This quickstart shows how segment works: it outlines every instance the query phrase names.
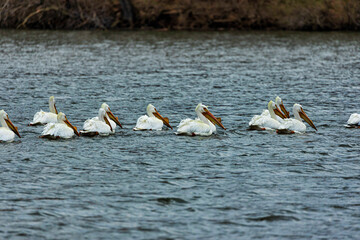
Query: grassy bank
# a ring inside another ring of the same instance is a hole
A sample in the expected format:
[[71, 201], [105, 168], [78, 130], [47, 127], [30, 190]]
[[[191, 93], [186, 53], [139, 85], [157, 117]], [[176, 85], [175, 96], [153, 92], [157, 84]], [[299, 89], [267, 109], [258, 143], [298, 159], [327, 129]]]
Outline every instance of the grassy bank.
[[24, 0], [0, 0], [0, 28], [59, 29], [122, 29], [126, 28], [155, 29], [200, 29], [204, 30], [211, 29], [273, 29], [296, 30], [360, 30], [360, 0]]

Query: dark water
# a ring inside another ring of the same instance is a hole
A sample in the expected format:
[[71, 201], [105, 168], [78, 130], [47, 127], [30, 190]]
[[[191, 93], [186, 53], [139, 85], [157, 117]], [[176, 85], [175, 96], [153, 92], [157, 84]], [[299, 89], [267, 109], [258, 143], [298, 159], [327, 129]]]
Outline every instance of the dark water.
[[[351, 113], [359, 112], [360, 68], [360, 33], [350, 33], [182, 32], [100, 32], [0, 31], [0, 109], [5, 109], [23, 137], [12, 143], [0, 144], [0, 238], [39, 239], [240, 239], [354, 239], [360, 237], [360, 131], [343, 127]], [[55, 141], [38, 139], [43, 127], [27, 127], [35, 112], [48, 109], [48, 98], [51, 94], [56, 97], [58, 109], [66, 113], [70, 121], [80, 129], [84, 120], [96, 115], [102, 102], [106, 101], [125, 127], [112, 136]], [[218, 133], [210, 137], [194, 137], [176, 136], [172, 130], [157, 132], [132, 132], [137, 118], [144, 113], [148, 103], [153, 103], [162, 115], [168, 117], [174, 127], [181, 119], [195, 116], [194, 109], [200, 101], [207, 105], [214, 115], [222, 118], [227, 131], [218, 128]], [[310, 128], [305, 135], [278, 135], [274, 133], [247, 131], [247, 125], [252, 116], [261, 112], [276, 95], [281, 96], [289, 111], [294, 103], [300, 103], [318, 128], [318, 133]]]

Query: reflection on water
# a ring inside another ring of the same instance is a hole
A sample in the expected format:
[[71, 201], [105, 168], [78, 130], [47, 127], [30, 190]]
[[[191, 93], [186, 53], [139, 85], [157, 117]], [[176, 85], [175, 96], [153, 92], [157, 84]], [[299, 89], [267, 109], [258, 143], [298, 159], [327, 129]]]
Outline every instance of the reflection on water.
[[[0, 144], [0, 181], [0, 238], [87, 238], [174, 238], [178, 239], [233, 238], [305, 238], [318, 237], [343, 239], [357, 237], [359, 230], [359, 149], [358, 138], [360, 131], [343, 127], [351, 113], [360, 111], [358, 101], [360, 66], [358, 55], [360, 44], [359, 33], [210, 32], [108, 32], [0, 31], [0, 80], [2, 92], [0, 96], [0, 109], [5, 109], [23, 137], [10, 144]], [[85, 119], [96, 116], [102, 102], [107, 102], [124, 127], [111, 137], [77, 138], [66, 141], [51, 141], [38, 138], [43, 127], [27, 127], [35, 112], [48, 109], [47, 101], [50, 95], [56, 96], [58, 110], [66, 113], [69, 120], [80, 129]], [[176, 126], [182, 118], [195, 117], [194, 107], [202, 101], [215, 116], [220, 116], [227, 130], [218, 129], [218, 133], [210, 137], [195, 137], [177, 136], [169, 129], [159, 132], [132, 132], [138, 117], [145, 114], [147, 103], [153, 103]], [[305, 135], [277, 135], [271, 132], [247, 131], [247, 125], [252, 116], [261, 112], [276, 95], [280, 95], [289, 111], [294, 103], [301, 103], [319, 131], [315, 132], [309, 127]]]

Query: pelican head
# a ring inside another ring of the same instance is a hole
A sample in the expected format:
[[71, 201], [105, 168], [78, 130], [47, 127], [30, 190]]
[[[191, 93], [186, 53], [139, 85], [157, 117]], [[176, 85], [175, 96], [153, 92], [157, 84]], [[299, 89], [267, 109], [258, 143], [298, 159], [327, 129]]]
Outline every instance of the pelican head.
[[[4, 127], [8, 128], [12, 131], [20, 138], [21, 138], [21, 137], [18, 131], [17, 126], [16, 128], [10, 120], [7, 113], [3, 110], [0, 110], [0, 122], [1, 122], [3, 126]], [[4, 123], [3, 125], [3, 121], [5, 121], [6, 125]]]
[[286, 109], [281, 98], [278, 95], [275, 100], [276, 105], [279, 106], [282, 111], [284, 116], [286, 117], [284, 118], [289, 118], [290, 116], [289, 112]]
[[146, 110], [149, 117], [155, 117], [159, 119], [168, 127], [172, 129], [173, 129], [171, 125], [169, 123], [169, 119], [165, 117], [162, 117], [160, 114], [152, 104], [148, 104], [147, 109], [148, 110]]
[[269, 101], [268, 105], [268, 109], [271, 114], [271, 110], [272, 111], [278, 116], [283, 119], [286, 118], [282, 112], [281, 112], [275, 103], [271, 100], [272, 101]]
[[57, 108], [56, 108], [55, 104], [55, 100], [54, 96], [51, 96], [49, 99], [49, 106], [50, 112], [55, 113], [53, 114], [58, 114]]
[[80, 135], [77, 130], [77, 128], [70, 123], [67, 118], [65, 114], [61, 112], [59, 114], [58, 112], [57, 119], [58, 123], [63, 123], [65, 124], [72, 129], [73, 129], [74, 133], [78, 136], [80, 136]]
[[110, 109], [108, 105], [107, 103], [106, 105], [105, 101], [101, 106], [101, 109], [102, 107], [105, 111], [109, 111]]
[[275, 98], [275, 103], [279, 106], [283, 103], [281, 98], [278, 96]]
[[106, 113], [105, 109], [101, 108], [99, 110], [98, 116], [99, 120], [101, 120], [105, 121], [106, 124], [109, 125], [111, 131], [113, 130], [109, 121], [107, 117], [106, 118]]
[[148, 104], [147, 108], [146, 109], [147, 113], [149, 117], [154, 117], [154, 114], [152, 113], [156, 112], [156, 108], [151, 104]]
[[[317, 131], [317, 129], [310, 118], [307, 115], [304, 111], [301, 105], [299, 104], [294, 104], [293, 109], [294, 114], [296, 118], [298, 118], [300, 117], [305, 121], [313, 128]], [[301, 119], [297, 119], [299, 120]]]
[[101, 108], [105, 110], [111, 120], [112, 120], [118, 125], [122, 128], [123, 128], [117, 117], [115, 117], [113, 113], [111, 111], [109, 106], [105, 103], [104, 102], [101, 106]]
[[195, 111], [199, 117], [202, 115], [205, 117], [214, 124], [215, 124], [221, 127], [225, 130], [227, 130], [226, 129], [221, 122], [221, 119], [216, 118], [208, 109], [209, 108], [201, 103], [199, 103], [195, 109]]

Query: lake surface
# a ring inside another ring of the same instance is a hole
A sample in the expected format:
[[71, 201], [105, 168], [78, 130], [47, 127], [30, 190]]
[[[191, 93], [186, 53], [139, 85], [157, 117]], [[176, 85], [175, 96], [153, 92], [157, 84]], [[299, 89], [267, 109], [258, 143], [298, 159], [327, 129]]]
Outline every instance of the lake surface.
[[[354, 239], [360, 235], [360, 130], [343, 127], [351, 113], [360, 112], [359, 94], [360, 88], [360, 33], [252, 32], [126, 32], [8, 31], [0, 30], [0, 108], [6, 111], [22, 136], [11, 143], [0, 144], [0, 239], [260, 239]], [[38, 138], [44, 127], [27, 127], [36, 111], [48, 109], [48, 97], [55, 95], [58, 110], [66, 113], [69, 121], [81, 130], [84, 120], [96, 116], [101, 103], [107, 102], [124, 127], [111, 136], [54, 141]], [[216, 117], [221, 117], [226, 131], [218, 127], [218, 132], [210, 137], [176, 136], [172, 130], [153, 132], [132, 132], [138, 117], [145, 114], [147, 104], [152, 103], [162, 115], [169, 118], [174, 128], [184, 118], [195, 117], [194, 109], [199, 102], [205, 103]], [[279, 94], [290, 113], [294, 103], [300, 103], [318, 129], [317, 133], [307, 125], [307, 134], [279, 135], [273, 132], [247, 131], [248, 123], [253, 115], [260, 113]]]

